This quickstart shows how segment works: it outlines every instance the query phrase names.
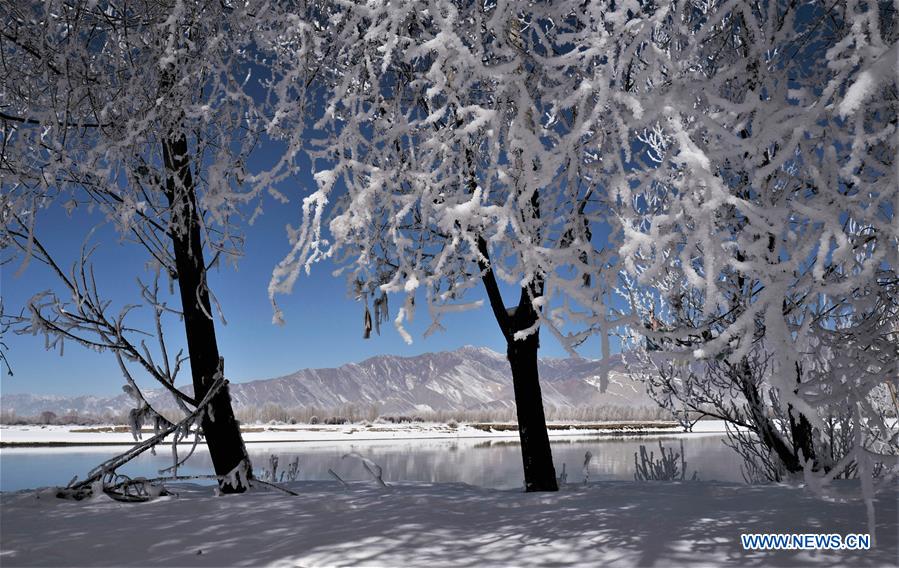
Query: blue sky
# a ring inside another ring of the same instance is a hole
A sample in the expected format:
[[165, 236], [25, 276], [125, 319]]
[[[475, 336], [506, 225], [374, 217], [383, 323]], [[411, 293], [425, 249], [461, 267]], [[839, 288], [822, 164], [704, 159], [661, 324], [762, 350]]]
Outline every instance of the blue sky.
[[[405, 324], [415, 342], [407, 346], [391, 324], [404, 298], [390, 297], [390, 321], [382, 326], [381, 335], [363, 340], [363, 305], [349, 296], [345, 279], [331, 274], [335, 267], [328, 262], [317, 263], [310, 276], [301, 276], [292, 294], [276, 298], [287, 322], [282, 326], [274, 325], [267, 290], [272, 270], [289, 251], [285, 226], [298, 224], [302, 197], [314, 183], [308, 158], [302, 157], [301, 168], [306, 172], [278, 184], [278, 189], [292, 201], [286, 206], [267, 196], [263, 202], [264, 214], [251, 226], [245, 226], [245, 251], [236, 268], [226, 263], [209, 273], [210, 287], [222, 306], [228, 324], [215, 323], [220, 353], [225, 359], [226, 376], [233, 382], [279, 377], [304, 368], [332, 367], [382, 354], [407, 356], [474, 345], [505, 353], [505, 345], [481, 286], [475, 287], [464, 299], [485, 301], [481, 309], [443, 315], [443, 330], [423, 337], [431, 322], [422, 292], [413, 322]], [[86, 236], [91, 234], [91, 244], [99, 245], [93, 257], [101, 295], [114, 303], [108, 314], [116, 315], [122, 306], [141, 301], [136, 278], [149, 282], [153, 274], [146, 265], [150, 257], [145, 249], [124, 241], [99, 212], [77, 208], [70, 217], [57, 202], [39, 215], [39, 238], [67, 271], [77, 259]], [[45, 337], [8, 333], [3, 337], [13, 376], [3, 366], [0, 393], [74, 394], [110, 394], [119, 392], [125, 380], [112, 353], [97, 353], [69, 341], [63, 353], [45, 350]], [[0, 288], [6, 313], [19, 313], [33, 294], [49, 289], [61, 291], [59, 284], [48, 268], [33, 260], [21, 271], [21, 259], [0, 266]], [[271, 167], [283, 149], [282, 142], [264, 139], [250, 158], [250, 169]], [[171, 354], [185, 346], [183, 325], [171, 316], [164, 330]], [[563, 357], [568, 355], [549, 331], [541, 334], [541, 357]], [[579, 350], [584, 357], [601, 357], [600, 339], [592, 337]], [[153, 330], [148, 310], [131, 314], [131, 323], [142, 329]], [[506, 305], [516, 305], [520, 290], [502, 283]], [[136, 369], [131, 370], [141, 387], [155, 387], [154, 382]], [[178, 378], [178, 385], [190, 383], [189, 369], [185, 366]], [[177, 293], [168, 302], [180, 309]]]
[[[363, 307], [348, 295], [344, 278], [331, 276], [332, 266], [324, 262], [315, 266], [311, 276], [300, 278], [293, 294], [277, 298], [287, 320], [284, 326], [273, 325], [267, 290], [271, 270], [289, 249], [284, 226], [297, 221], [302, 183], [312, 183], [311, 179], [296, 179], [292, 190], [284, 188], [293, 201], [286, 206], [269, 199], [264, 202], [265, 213], [254, 225], [246, 228], [245, 254], [235, 269], [227, 264], [210, 272], [210, 283], [223, 308], [228, 325], [216, 324], [220, 351], [225, 358], [227, 376], [234, 382], [281, 376], [303, 368], [331, 367], [381, 354], [413, 355], [425, 352], [449, 350], [466, 345], [484, 346], [504, 353], [505, 346], [481, 288], [475, 289], [468, 299], [485, 299], [485, 306], [475, 311], [447, 314], [442, 321], [446, 330], [422, 337], [430, 322], [422, 298], [413, 323], [407, 326], [415, 339], [412, 345], [405, 344], [390, 322], [382, 327], [382, 334], [365, 341], [362, 337]], [[63, 354], [45, 350], [44, 337], [8, 333], [4, 338], [14, 376], [9, 376], [4, 367], [0, 389], [1, 393], [80, 394], [111, 394], [119, 391], [124, 379], [111, 353], [96, 353], [74, 343], [67, 343]], [[149, 255], [140, 247], [122, 241], [100, 213], [77, 209], [70, 218], [58, 205], [41, 216], [42, 240], [67, 270], [76, 259], [85, 236], [96, 226], [91, 242], [99, 245], [93, 257], [101, 294], [113, 302], [112, 315], [124, 305], [140, 301], [136, 277], [149, 281], [153, 273], [145, 266]], [[57, 281], [47, 268], [34, 260], [19, 275], [21, 260], [3, 265], [0, 285], [6, 312], [18, 312], [32, 295], [46, 289], [60, 290]], [[541, 356], [561, 357], [566, 354], [553, 336], [543, 333]], [[183, 345], [184, 330], [175, 318], [169, 318], [166, 329], [166, 341]], [[582, 350], [584, 357], [600, 356], [599, 339], [592, 338]], [[149, 330], [150, 318], [136, 312], [132, 321]], [[391, 323], [402, 298], [391, 297]], [[508, 305], [517, 302], [518, 294], [509, 287], [506, 297]], [[181, 372], [179, 384], [190, 382], [188, 369]], [[150, 388], [154, 383], [145, 379], [139, 383]], [[174, 296], [171, 304], [180, 306]]]

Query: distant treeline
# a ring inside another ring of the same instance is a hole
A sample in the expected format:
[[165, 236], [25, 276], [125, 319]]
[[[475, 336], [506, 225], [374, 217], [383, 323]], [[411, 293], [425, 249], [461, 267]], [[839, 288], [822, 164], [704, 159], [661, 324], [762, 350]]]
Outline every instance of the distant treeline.
[[7, 425], [87, 425], [110, 424], [128, 424], [128, 411], [117, 413], [108, 412], [101, 414], [70, 412], [58, 414], [51, 411], [44, 411], [37, 415], [31, 416], [18, 415], [15, 411], [2, 410], [0, 414], [0, 424]]
[[[499, 422], [514, 422], [516, 418], [515, 408], [464, 410], [420, 411], [401, 413], [384, 412], [378, 404], [348, 404], [335, 408], [301, 407], [285, 408], [276, 404], [268, 404], [258, 407], [238, 407], [235, 411], [237, 419], [244, 424], [265, 423], [300, 424], [339, 424], [383, 421], [393, 423], [432, 422], [447, 423], [452, 421], [468, 423]], [[636, 407], [613, 405], [610, 406], [575, 408], [558, 408], [549, 406], [545, 409], [547, 421], [573, 420], [582, 421], [625, 421], [668, 420], [672, 418], [670, 412], [659, 407], [645, 406]], [[0, 424], [9, 425], [72, 425], [129, 424], [128, 412], [96, 414], [72, 412], [61, 414], [45, 411], [35, 416], [21, 416], [12, 411], [1, 411]], [[177, 415], [173, 414], [167, 418], [178, 419]]]
[[[364, 405], [349, 404], [336, 408], [299, 407], [285, 408], [275, 404], [267, 404], [260, 407], [236, 408], [236, 415], [242, 423], [285, 423], [328, 424], [384, 421], [393, 423], [418, 422], [513, 422], [517, 419], [514, 407], [495, 409], [419, 411], [399, 413], [384, 412], [377, 404]], [[654, 406], [633, 407], [616, 405], [612, 406], [576, 408], [559, 408], [548, 406], [545, 410], [547, 420], [601, 421], [606, 420], [671, 420], [670, 411]]]

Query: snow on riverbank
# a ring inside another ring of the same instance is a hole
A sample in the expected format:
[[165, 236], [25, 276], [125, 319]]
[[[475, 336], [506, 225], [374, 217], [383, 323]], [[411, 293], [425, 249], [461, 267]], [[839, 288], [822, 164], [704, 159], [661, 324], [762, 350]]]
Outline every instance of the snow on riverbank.
[[300, 482], [289, 485], [299, 496], [260, 490], [243, 495], [214, 496], [212, 488], [192, 485], [170, 486], [179, 494], [146, 503], [122, 504], [105, 496], [78, 503], [31, 492], [0, 494], [2, 533], [0, 563], [4, 566], [334, 566], [338, 565], [458, 567], [527, 565], [638, 566], [894, 566], [897, 560], [897, 491], [893, 486], [877, 502], [878, 544], [868, 551], [743, 551], [739, 535], [746, 533], [866, 533], [865, 510], [860, 502], [840, 503], [821, 501], [799, 488], [781, 485], [759, 486], [719, 483], [647, 483], [603, 481], [587, 485], [567, 485], [558, 493], [526, 494], [516, 490], [489, 490], [461, 484], [396, 484], [386, 489], [358, 482], [345, 489], [331, 482]]
[[[513, 425], [475, 425], [461, 424], [455, 427], [434, 423], [390, 424], [373, 423], [369, 424], [322, 425], [246, 425], [242, 427], [244, 439], [247, 443], [276, 442], [337, 441], [442, 438], [517, 438], [518, 434]], [[126, 445], [133, 443], [133, 437], [125, 426], [33, 426], [0, 426], [0, 442], [3, 446], [34, 445]], [[661, 422], [638, 422], [632, 423], [610, 422], [585, 425], [576, 423], [551, 425], [549, 433], [551, 438], [570, 436], [649, 433], [656, 434], [678, 434], [681, 430], [676, 424]], [[695, 433], [724, 433], [723, 425], [717, 421], [702, 421], [695, 426]], [[152, 435], [151, 431], [145, 431], [144, 437]]]

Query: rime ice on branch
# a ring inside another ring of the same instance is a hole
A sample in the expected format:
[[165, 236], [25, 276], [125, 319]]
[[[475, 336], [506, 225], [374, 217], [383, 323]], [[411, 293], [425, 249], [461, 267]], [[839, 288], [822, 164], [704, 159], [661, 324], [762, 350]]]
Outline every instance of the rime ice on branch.
[[[309, 142], [318, 190], [304, 200], [301, 223], [289, 232], [292, 250], [274, 271], [269, 296], [290, 292], [299, 274], [325, 257], [335, 260], [350, 283], [366, 296], [392, 292], [406, 296], [393, 322], [406, 341], [412, 341], [403, 324], [414, 316], [416, 294], [424, 294], [434, 330], [439, 329], [443, 313], [479, 307], [480, 302], [463, 303], [469, 289], [483, 285], [505, 341], [513, 371], [528, 489], [555, 489], [536, 364], [539, 329], [546, 328], [571, 351], [594, 333], [604, 335], [609, 325], [605, 300], [615, 280], [614, 256], [605, 241], [618, 235], [608, 188], [624, 174], [628, 142], [627, 120], [643, 114], [638, 102], [626, 92], [621, 77], [637, 54], [622, 49], [650, 30], [655, 16], [628, 22], [628, 8], [610, 3], [557, 3], [412, 1], [357, 5], [333, 18], [330, 44], [337, 46], [335, 67], [326, 75], [325, 114], [315, 125], [324, 135]], [[500, 281], [515, 287], [515, 304], [509, 308], [501, 295]]]
[[625, 225], [623, 260], [635, 279], [623, 288], [641, 325], [632, 327], [646, 351], [642, 359], [664, 403], [712, 413], [753, 430], [749, 460], [775, 460], [762, 468], [776, 478], [778, 469], [803, 476], [812, 487], [821, 488], [836, 476], [859, 475], [870, 508], [875, 483], [887, 483], [897, 473], [896, 405], [888, 393], [897, 386], [899, 299], [899, 184], [897, 180], [897, 28], [895, 8], [885, 3], [850, 1], [833, 3], [714, 3], [675, 5], [644, 42], [633, 95], [645, 110], [639, 133], [641, 157], [620, 187]]
[[[177, 394], [172, 383], [180, 358], [170, 365], [159, 330], [160, 352], [156, 361], [144, 345], [122, 341], [131, 331], [121, 325], [128, 307], [118, 319], [106, 318], [107, 303], [99, 297], [90, 267], [83, 261], [70, 278], [56, 263], [54, 270], [72, 300], [67, 304], [50, 295], [36, 295], [30, 306], [33, 317], [24, 331], [44, 333], [59, 347], [66, 339], [115, 351], [143, 416], [148, 412], [125, 363], [136, 363], [188, 405], [209, 392], [219, 363], [212, 308], [222, 311], [207, 283], [206, 272], [221, 260], [238, 257], [242, 246], [241, 225], [247, 216], [261, 213], [261, 197], [267, 193], [284, 200], [272, 185], [293, 173], [294, 159], [300, 146], [305, 87], [319, 60], [311, 22], [282, 1], [243, 3], [212, 1], [147, 2], [123, 5], [83, 1], [6, 4], [2, 14], [2, 126], [3, 236], [19, 248], [26, 264], [33, 256], [51, 258], [46, 250], [38, 250], [43, 210], [58, 205], [74, 215], [82, 208], [99, 209], [127, 242], [143, 246], [153, 267], [178, 287], [193, 381], [193, 397]], [[249, 464], [226, 387], [217, 392], [201, 422], [217, 474], [226, 475], [242, 462]], [[263, 139], [282, 137], [287, 126], [292, 137], [274, 165], [264, 171], [250, 171], [251, 152]], [[169, 309], [142, 286], [145, 300], [158, 315]], [[291, 59], [276, 55], [290, 49]]]

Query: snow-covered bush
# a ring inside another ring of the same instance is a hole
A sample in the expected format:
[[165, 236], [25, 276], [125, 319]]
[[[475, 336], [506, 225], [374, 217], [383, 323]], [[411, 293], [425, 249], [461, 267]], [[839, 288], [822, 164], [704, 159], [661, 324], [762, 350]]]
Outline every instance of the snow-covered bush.
[[850, 0], [836, 3], [672, 3], [667, 16], [643, 42], [634, 93], [646, 110], [639, 136], [640, 157], [619, 188], [624, 226], [623, 260], [635, 282], [622, 287], [633, 308], [633, 332], [640, 335], [650, 363], [668, 375], [659, 386], [680, 403], [693, 401], [698, 412], [721, 412], [750, 428], [782, 465], [821, 492], [833, 478], [857, 470], [870, 509], [877, 483], [889, 483], [898, 461], [897, 425], [879, 393], [896, 381], [899, 344], [895, 323], [899, 318], [899, 245], [897, 157], [897, 27], [894, 7], [882, 2]]
[[[764, 349], [768, 342], [760, 339], [753, 351], [736, 366], [723, 357], [688, 363], [664, 358], [665, 340], [653, 342], [653, 350], [647, 350], [645, 338], [631, 337], [631, 350], [626, 359], [629, 372], [645, 384], [648, 392], [661, 406], [676, 416], [684, 412], [694, 417], [701, 416], [724, 420], [729, 444], [744, 459], [743, 476], [750, 482], [781, 481], [788, 477], [802, 476], [805, 458], [812, 461], [812, 468], [829, 471], [851, 451], [855, 434], [851, 414], [840, 404], [819, 406], [816, 411], [824, 426], [815, 429], [804, 415], [790, 416], [791, 407], [780, 403], [777, 390], [768, 383], [770, 356]], [[892, 415], [890, 397], [880, 396], [871, 400], [881, 420], [889, 421]], [[858, 472], [854, 460], [847, 460], [835, 477], [855, 477]], [[877, 465], [877, 473], [883, 473], [883, 465]], [[884, 384], [878, 392], [888, 391]], [[889, 440], [881, 440], [889, 447]]]

